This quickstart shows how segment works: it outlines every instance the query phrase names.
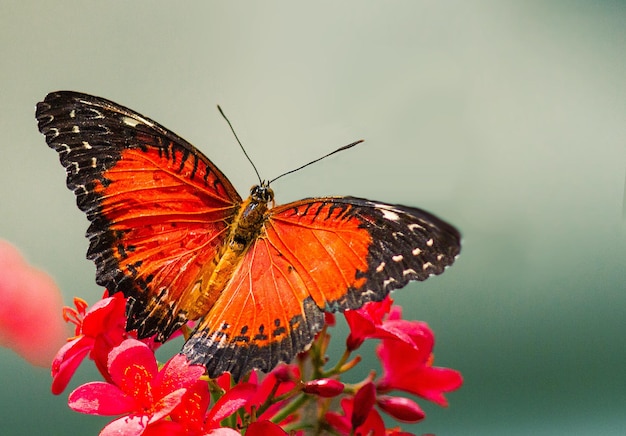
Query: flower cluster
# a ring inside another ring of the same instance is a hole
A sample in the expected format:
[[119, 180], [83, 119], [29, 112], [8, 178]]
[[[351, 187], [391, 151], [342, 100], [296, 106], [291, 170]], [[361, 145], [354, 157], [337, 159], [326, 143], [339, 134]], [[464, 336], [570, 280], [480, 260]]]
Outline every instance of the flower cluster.
[[[401, 308], [387, 298], [381, 302], [367, 303], [362, 309], [344, 312], [350, 331], [343, 354], [334, 365], [330, 365], [326, 353], [330, 340], [329, 330], [336, 323], [333, 315], [327, 313], [326, 326], [317, 336], [309, 350], [298, 355], [294, 363], [280, 365], [266, 375], [253, 371], [237, 384], [227, 373], [213, 380], [207, 377], [203, 366], [189, 364], [184, 354], [177, 354], [160, 366], [155, 357], [155, 343], [150, 340], [137, 340], [133, 333], [125, 331], [125, 298], [119, 294], [109, 296], [105, 293], [104, 298], [90, 308], [80, 299], [75, 299], [75, 308], [64, 308], [64, 318], [75, 325], [75, 335], [59, 351], [52, 365], [52, 393], [59, 394], [66, 388], [75, 370], [87, 355], [93, 361], [105, 380], [83, 384], [70, 393], [68, 403], [70, 408], [81, 413], [116, 416], [102, 431], [100, 435], [248, 435], [322, 434], [357, 435], [409, 435], [398, 428], [386, 429], [381, 411], [401, 422], [414, 423], [423, 419], [425, 414], [417, 403], [409, 397], [390, 395], [391, 391], [404, 391], [443, 406], [448, 404], [443, 394], [461, 387], [462, 379], [458, 371], [433, 366], [434, 335], [425, 323], [401, 319]], [[376, 350], [383, 367], [380, 377], [373, 371], [359, 383], [344, 383], [341, 376], [359, 364], [360, 357], [351, 355], [368, 339], [381, 340]]]

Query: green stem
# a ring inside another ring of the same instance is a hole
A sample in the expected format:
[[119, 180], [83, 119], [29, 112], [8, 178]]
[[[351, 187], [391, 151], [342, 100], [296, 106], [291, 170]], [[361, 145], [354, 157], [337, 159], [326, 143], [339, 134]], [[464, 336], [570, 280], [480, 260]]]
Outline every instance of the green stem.
[[292, 402], [287, 405], [281, 410], [276, 413], [270, 420], [277, 424], [296, 412], [302, 406], [312, 397], [303, 393], [302, 395], [298, 397]]

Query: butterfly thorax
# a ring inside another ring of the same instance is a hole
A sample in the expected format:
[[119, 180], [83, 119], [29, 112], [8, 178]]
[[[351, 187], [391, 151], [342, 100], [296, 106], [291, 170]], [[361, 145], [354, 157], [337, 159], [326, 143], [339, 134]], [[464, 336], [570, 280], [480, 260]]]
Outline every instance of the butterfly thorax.
[[195, 319], [208, 312], [215, 302], [234, 274], [252, 243], [262, 236], [263, 228], [269, 209], [269, 203], [273, 201], [274, 196], [273, 192], [266, 182], [252, 187], [250, 196], [242, 202], [230, 226], [227, 242], [223, 245], [210, 264], [205, 266], [202, 272], [188, 294], [191, 309], [187, 313], [188, 319]]

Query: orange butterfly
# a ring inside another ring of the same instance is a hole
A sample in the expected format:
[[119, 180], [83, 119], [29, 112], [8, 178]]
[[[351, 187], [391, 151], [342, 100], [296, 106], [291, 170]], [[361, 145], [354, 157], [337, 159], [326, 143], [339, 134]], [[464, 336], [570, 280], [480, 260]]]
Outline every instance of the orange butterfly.
[[202, 153], [179, 136], [146, 117], [105, 99], [74, 92], [53, 92], [37, 105], [36, 118], [49, 146], [57, 151], [67, 174], [67, 186], [76, 194], [78, 207], [86, 213], [91, 224], [86, 234], [90, 241], [87, 257], [97, 265], [97, 283], [127, 296], [127, 330], [136, 330], [140, 338], [155, 335], [162, 342], [189, 320], [200, 320], [182, 350], [192, 362], [204, 364], [212, 378], [228, 370], [236, 380], [254, 368], [269, 372], [280, 361], [288, 361], [305, 349], [324, 325], [324, 311], [357, 309], [366, 302], [382, 300], [391, 290], [403, 287], [411, 280], [422, 280], [444, 271], [460, 252], [460, 234], [454, 227], [420, 209], [350, 197], [309, 198], [273, 207], [274, 194], [267, 181], [253, 187], [247, 200], [241, 198], [224, 174]]

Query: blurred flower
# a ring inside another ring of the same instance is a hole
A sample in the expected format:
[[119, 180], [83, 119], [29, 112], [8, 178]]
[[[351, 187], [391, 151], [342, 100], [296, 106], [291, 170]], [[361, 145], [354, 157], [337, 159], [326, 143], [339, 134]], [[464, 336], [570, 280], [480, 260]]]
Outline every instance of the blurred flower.
[[50, 275], [29, 265], [14, 246], [4, 240], [0, 240], [0, 345], [12, 349], [31, 364], [39, 366], [48, 366], [57, 349], [63, 342], [67, 335], [66, 327], [58, 315], [62, 306], [62, 296]]
[[123, 434], [128, 436], [143, 434], [147, 426], [168, 416], [181, 402], [188, 388], [192, 387], [205, 371], [204, 367], [199, 365], [190, 365], [184, 355], [178, 354], [173, 357], [159, 370], [152, 350], [145, 344], [134, 339], [126, 339], [118, 346], [111, 350], [108, 360], [108, 371], [113, 383], [101, 382], [94, 382], [81, 385], [70, 394], [68, 404], [73, 410], [83, 413], [99, 415], [126, 415], [108, 424], [102, 431], [101, 435]]

